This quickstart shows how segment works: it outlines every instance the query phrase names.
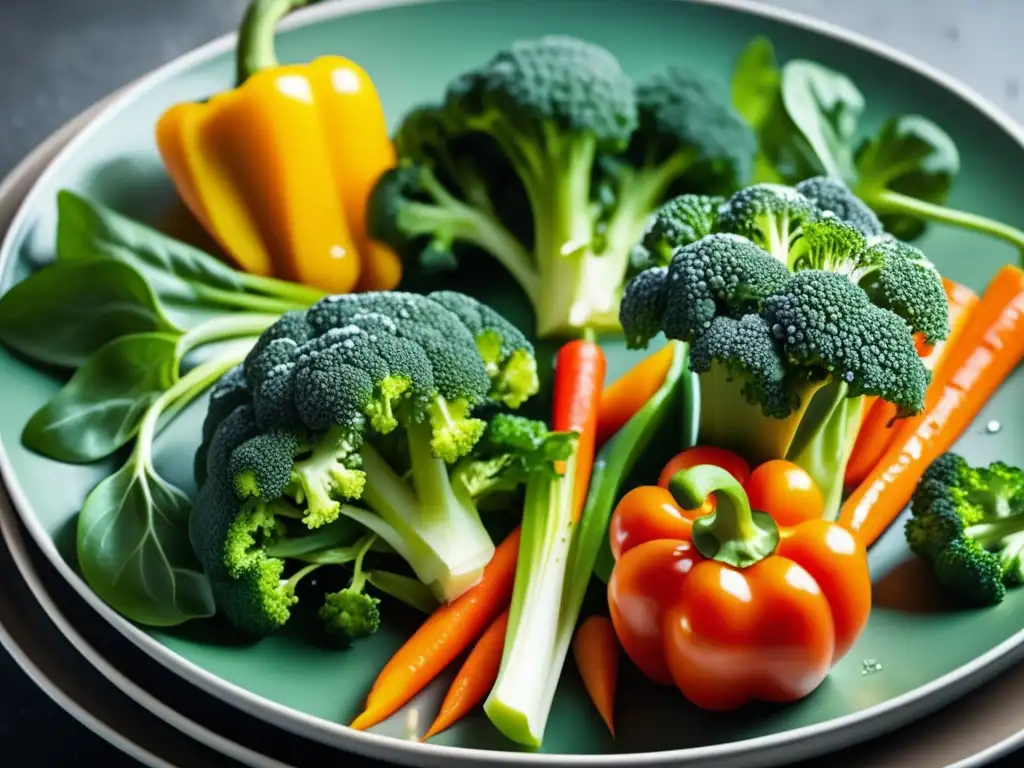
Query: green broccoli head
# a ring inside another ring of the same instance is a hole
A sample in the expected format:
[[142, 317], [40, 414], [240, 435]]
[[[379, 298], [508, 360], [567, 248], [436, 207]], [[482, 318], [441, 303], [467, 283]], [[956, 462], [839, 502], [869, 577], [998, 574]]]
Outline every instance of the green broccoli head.
[[684, 194], [675, 197], [663, 204], [651, 218], [640, 241], [631, 253], [631, 265], [630, 278], [639, 272], [651, 267], [666, 266], [670, 261], [675, 249], [691, 244], [715, 231], [719, 208], [725, 198], [716, 196]]
[[238, 446], [232, 451], [229, 462], [229, 473], [232, 478], [236, 494], [243, 499], [254, 498], [270, 501], [281, 496], [292, 479], [292, 465], [301, 445], [294, 430], [273, 429], [267, 432], [255, 435]]
[[997, 461], [985, 467], [973, 467], [959, 454], [949, 452], [935, 459], [922, 476], [911, 500], [911, 516], [905, 525], [905, 536], [912, 552], [929, 564], [939, 584], [952, 595], [970, 604], [984, 606], [1002, 602], [1007, 589], [1024, 584], [1024, 470]]
[[884, 229], [877, 215], [840, 180], [825, 176], [816, 176], [797, 183], [795, 189], [814, 204], [821, 212], [830, 212], [843, 221], [857, 228], [866, 239], [884, 235]]
[[201, 441], [194, 459], [194, 478], [200, 486], [205, 482], [207, 467], [207, 454], [213, 435], [224, 419], [237, 407], [248, 403], [251, 397], [243, 368], [239, 365], [231, 369], [213, 385], [210, 392], [207, 409], [201, 430]]
[[369, 636], [377, 632], [380, 626], [379, 598], [348, 588], [337, 592], [326, 594], [324, 603], [317, 614], [323, 623], [328, 636], [342, 646], [349, 646], [355, 640]]
[[757, 144], [754, 132], [733, 107], [728, 84], [697, 71], [672, 66], [649, 77], [636, 86], [638, 125], [626, 155], [634, 166], [662, 174], [666, 180], [659, 190], [659, 196], [679, 181], [685, 187], [684, 191], [715, 195], [727, 195], [750, 181]]
[[810, 200], [792, 187], [770, 183], [758, 183], [739, 190], [724, 202], [719, 211], [719, 227], [721, 231], [733, 233], [747, 238], [770, 253], [784, 265], [790, 266], [790, 252], [795, 242], [801, 237], [804, 225], [820, 219], [821, 212]]

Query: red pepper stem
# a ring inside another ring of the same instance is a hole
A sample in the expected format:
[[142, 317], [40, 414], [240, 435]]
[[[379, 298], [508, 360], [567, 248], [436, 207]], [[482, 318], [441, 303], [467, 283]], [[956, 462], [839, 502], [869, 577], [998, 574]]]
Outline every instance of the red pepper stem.
[[236, 85], [242, 85], [254, 72], [278, 66], [275, 48], [275, 29], [278, 22], [293, 11], [320, 0], [253, 0], [247, 10], [240, 26], [236, 52]]
[[728, 471], [713, 465], [700, 465], [676, 473], [671, 479], [669, 489], [676, 501], [685, 509], [698, 509], [712, 492], [716, 498], [715, 511], [694, 521], [692, 532], [693, 543], [703, 556], [740, 568], [748, 567], [773, 554], [779, 542], [779, 530], [773, 518], [767, 513], [751, 510], [748, 497], [740, 483]]

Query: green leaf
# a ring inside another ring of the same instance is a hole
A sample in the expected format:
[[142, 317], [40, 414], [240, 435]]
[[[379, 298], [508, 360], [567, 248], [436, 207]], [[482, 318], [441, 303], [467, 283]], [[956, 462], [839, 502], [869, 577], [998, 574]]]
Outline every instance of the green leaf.
[[71, 463], [85, 463], [95, 461], [109, 455], [123, 446], [134, 436], [147, 409], [178, 377], [178, 336], [164, 333], [144, 333], [121, 337], [103, 346], [78, 370], [61, 390], [29, 420], [21, 437], [26, 447], [56, 460]]
[[758, 36], [751, 41], [738, 58], [734, 67], [731, 82], [731, 97], [733, 105], [748, 125], [756, 131], [760, 130], [770, 116], [780, 88], [781, 74], [777, 65], [773, 44], [770, 39], [764, 36]]
[[194, 555], [188, 536], [188, 519], [192, 504], [185, 494], [159, 477], [148, 462], [136, 455], [121, 469], [101, 482], [87, 497], [78, 519], [78, 561], [85, 580], [100, 597], [123, 616], [140, 624], [154, 626], [174, 626], [195, 618], [213, 616], [215, 609], [211, 588]]
[[[887, 120], [875, 136], [861, 145], [856, 154], [856, 162], [859, 178], [856, 191], [870, 198], [873, 191], [890, 190], [937, 205], [946, 205], [953, 182], [960, 171], [960, 160], [957, 148], [951, 137], [935, 123], [920, 115], [898, 115]], [[902, 240], [911, 240], [922, 235], [926, 223], [917, 217], [882, 213], [881, 219], [887, 231]]]
[[130, 334], [150, 332], [181, 333], [179, 329], [168, 320], [147, 281], [128, 264], [112, 261], [59, 262], [47, 266], [12, 287], [0, 300], [0, 341], [16, 351], [39, 362], [65, 367], [76, 368], [84, 364], [93, 353], [113, 339]]
[[783, 66], [781, 88], [782, 99], [787, 115], [809, 144], [826, 173], [852, 184], [854, 175], [853, 160], [853, 145], [855, 133], [865, 105], [864, 97], [854, 83], [844, 75], [814, 62], [794, 59]]

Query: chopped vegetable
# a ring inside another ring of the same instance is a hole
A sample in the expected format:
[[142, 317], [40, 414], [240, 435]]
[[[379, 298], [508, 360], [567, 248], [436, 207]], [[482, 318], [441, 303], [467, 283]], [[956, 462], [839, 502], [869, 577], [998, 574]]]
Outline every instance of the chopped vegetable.
[[395, 252], [368, 237], [365, 211], [371, 190], [383, 173], [395, 165], [396, 159], [377, 92], [365, 70], [341, 56], [323, 56], [307, 64], [278, 65], [274, 51], [274, 27], [282, 17], [312, 0], [253, 0], [240, 29], [237, 51], [237, 88], [200, 102], [176, 104], [161, 115], [156, 127], [157, 144], [166, 169], [185, 204], [239, 267], [256, 275], [272, 275], [334, 293], [395, 289], [401, 276], [401, 265]]
[[[703, 464], [678, 473], [672, 483], [674, 503], [651, 504], [641, 532], [628, 538], [628, 546], [621, 548], [607, 589], [612, 621], [626, 654], [652, 681], [677, 687], [695, 706], [714, 711], [733, 710], [751, 701], [791, 702], [807, 696], [821, 684], [834, 664], [846, 654], [866, 624], [870, 608], [871, 586], [865, 549], [842, 527], [824, 520], [809, 520], [792, 527], [779, 527], [766, 512], [752, 511], [740, 483], [723, 468]], [[716, 494], [716, 512], [702, 516], [693, 512], [709, 494]], [[650, 488], [650, 496], [669, 496], [663, 488]]]
[[697, 192], [727, 192], [747, 181], [754, 149], [753, 136], [729, 104], [727, 87], [702, 75], [669, 68], [636, 85], [611, 52], [594, 43], [560, 34], [515, 41], [476, 68], [453, 79], [439, 103], [421, 105], [407, 114], [396, 132], [399, 166], [383, 176], [373, 193], [370, 206], [370, 233], [408, 258], [421, 261], [431, 268], [456, 266], [482, 251], [497, 260], [518, 284], [535, 311], [538, 336], [578, 336], [582, 330], [618, 330], [617, 308], [631, 253], [651, 214], [680, 183]]
[[873, 471], [844, 502], [839, 522], [854, 533], [865, 546], [870, 546], [891, 524], [910, 501], [918, 481], [931, 461], [949, 450], [990, 398], [1024, 357], [1024, 271], [1012, 265], [1002, 267], [987, 287], [944, 365], [942, 380], [936, 380], [930, 389], [923, 413], [906, 421], [900, 428], [888, 449]]
[[453, 602], [439, 607], [416, 631], [391, 658], [379, 674], [370, 690], [364, 710], [350, 725], [354, 729], [365, 730], [389, 717], [426, 686], [457, 657], [474, 643], [491, 623], [508, 605], [512, 594], [521, 536], [518, 526], [497, 547], [479, 583]]
[[586, 619], [578, 628], [572, 643], [573, 655], [588, 694], [613, 736], [615, 732], [614, 725], [614, 702], [618, 676], [620, 648], [614, 628], [609, 618], [601, 615], [594, 615]]
[[426, 741], [451, 727], [481, 703], [490, 691], [498, 675], [504, 646], [509, 614], [507, 609], [496, 618], [477, 641], [452, 683], [441, 705], [439, 713], [421, 740]]
[[[894, 404], [900, 417], [921, 412], [929, 375], [918, 355], [912, 333], [920, 333], [931, 344], [948, 334], [948, 310], [939, 274], [918, 249], [890, 238], [868, 238], [852, 221], [820, 209], [797, 188], [760, 183], [738, 191], [719, 208], [716, 232], [674, 248], [668, 266], [653, 266], [639, 273], [626, 285], [620, 316], [629, 347], [643, 348], [659, 333], [690, 344], [691, 366], [701, 381], [699, 443], [735, 451], [752, 464], [780, 458], [796, 463], [810, 473], [825, 499], [825, 517], [835, 519], [840, 508], [844, 470], [860, 424], [861, 397], [875, 395]], [[853, 212], [864, 206], [846, 190], [846, 209]]]
[[912, 553], [928, 562], [939, 584], [951, 594], [968, 604], [984, 606], [997, 604], [1004, 599], [1007, 588], [1024, 585], [1024, 470], [999, 461], [984, 467], [973, 467], [959, 454], [945, 453], [933, 461], [924, 472], [911, 500], [912, 517], [906, 523], [905, 536]]
[[[893, 404], [882, 399], [866, 404], [864, 417], [846, 469], [845, 480], [846, 487], [855, 486], [866, 478], [884, 454], [902, 423], [898, 418], [897, 409]], [[919, 344], [919, 348], [924, 347], [922, 358], [925, 365], [933, 374], [932, 383], [943, 376], [943, 366], [961, 333], [966, 326], [972, 310], [979, 300], [978, 296], [968, 288], [943, 278], [948, 302], [951, 332], [946, 339], [930, 346]]]
[[596, 442], [598, 446], [602, 445], [625, 425], [661, 387], [678, 351], [671, 345], [667, 345], [652, 354], [647, 356], [627, 372], [603, 389], [599, 409]]
[[[732, 76], [733, 104], [759, 136], [755, 180], [794, 184], [812, 176], [825, 175], [845, 184], [876, 213], [870, 217], [879, 234], [884, 230], [902, 240], [912, 240], [923, 234], [927, 222], [941, 223], [1001, 239], [1024, 254], [1024, 232], [1005, 223], [949, 207], [948, 197], [961, 165], [956, 143], [939, 125], [921, 114], [899, 114], [888, 117], [873, 136], [861, 141], [859, 126], [866, 100], [854, 82], [845, 75], [816, 62], [796, 58], [778, 66], [772, 42], [763, 36], [754, 39], [738, 58]], [[841, 209], [831, 207], [825, 198], [815, 202], [843, 217]]]

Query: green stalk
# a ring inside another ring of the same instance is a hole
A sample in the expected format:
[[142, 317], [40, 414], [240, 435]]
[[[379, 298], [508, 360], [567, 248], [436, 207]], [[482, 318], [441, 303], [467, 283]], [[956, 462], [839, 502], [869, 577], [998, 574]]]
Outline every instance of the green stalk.
[[[136, 448], [142, 441], [152, 441], [157, 431], [175, 418], [182, 410], [231, 369], [243, 362], [246, 356], [256, 341], [254, 337], [233, 345], [213, 358], [198, 365], [162, 393], [150, 407], [140, 426], [136, 441]], [[153, 421], [152, 425], [147, 425], [151, 417]]]
[[887, 189], [863, 189], [858, 191], [864, 202], [880, 214], [908, 214], [927, 220], [950, 225], [1003, 240], [1020, 251], [1022, 263], [1024, 263], [1024, 231], [985, 217], [931, 203]]
[[253, 74], [261, 70], [272, 68], [278, 65], [274, 42], [274, 33], [277, 23], [287, 15], [295, 10], [314, 3], [319, 0], [253, 0], [246, 12], [241, 23], [236, 51], [236, 84], [241, 85]]
[[[311, 290], [309, 296], [305, 296], [305, 286], [279, 280], [283, 285], [301, 289], [294, 299], [260, 295], [248, 292], [244, 293], [226, 290], [199, 283], [192, 283], [190, 287], [196, 298], [205, 303], [227, 309], [280, 315], [288, 311], [305, 309], [326, 294]], [[247, 290], [253, 288], [247, 277], [257, 277], [248, 273], [238, 272], [239, 280]]]
[[178, 356], [180, 360], [189, 352], [203, 345], [219, 341], [248, 337], [257, 337], [281, 317], [276, 314], [232, 314], [216, 317], [199, 325], [182, 335], [178, 343]]
[[969, 526], [965, 530], [965, 536], [976, 540], [982, 547], [989, 549], [998, 545], [1005, 539], [1018, 534], [1024, 533], [1024, 511], [1010, 516], [989, 520]]

